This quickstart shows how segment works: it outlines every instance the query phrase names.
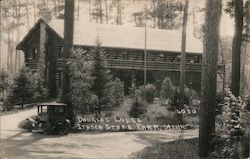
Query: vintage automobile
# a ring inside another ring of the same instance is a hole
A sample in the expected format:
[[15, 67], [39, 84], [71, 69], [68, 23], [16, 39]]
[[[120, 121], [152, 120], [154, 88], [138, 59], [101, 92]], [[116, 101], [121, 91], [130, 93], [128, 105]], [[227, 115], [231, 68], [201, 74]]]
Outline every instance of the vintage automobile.
[[68, 119], [67, 118], [67, 105], [63, 103], [52, 102], [50, 103], [43, 103], [37, 104], [37, 116], [27, 119], [28, 120], [27, 129], [30, 131], [38, 129], [42, 128], [43, 134], [52, 134], [56, 133], [63, 134], [68, 134], [70, 130], [71, 126], [70, 120]]

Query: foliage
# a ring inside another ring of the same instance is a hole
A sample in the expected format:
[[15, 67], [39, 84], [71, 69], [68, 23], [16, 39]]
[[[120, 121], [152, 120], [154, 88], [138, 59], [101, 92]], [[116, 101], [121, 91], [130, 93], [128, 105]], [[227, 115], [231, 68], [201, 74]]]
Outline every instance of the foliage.
[[117, 78], [113, 81], [111, 75], [105, 67], [104, 55], [104, 51], [101, 47], [99, 42], [97, 40], [97, 46], [89, 52], [86, 51], [81, 48], [74, 49], [70, 57], [69, 62], [70, 82], [71, 80], [70, 87], [70, 92], [71, 100], [75, 110], [79, 113], [83, 114], [90, 113], [95, 113], [100, 116], [102, 110], [110, 110], [115, 107], [119, 106], [123, 102], [124, 94], [124, 86], [122, 82]]
[[41, 23], [40, 30], [40, 49], [38, 61], [37, 66], [37, 73], [35, 73], [33, 77], [34, 79], [33, 81], [37, 87], [36, 89], [37, 91], [35, 95], [35, 99], [39, 100], [37, 101], [42, 101], [46, 99], [48, 95], [49, 90], [45, 87], [48, 74], [47, 76], [46, 73], [46, 66], [45, 55], [47, 39], [46, 26], [44, 23]]
[[30, 70], [28, 68], [24, 67], [20, 70], [20, 71], [16, 78], [14, 79], [14, 83], [15, 84], [11, 85], [11, 89], [10, 93], [8, 97], [7, 105], [12, 106], [13, 104], [17, 104], [21, 103], [23, 106], [23, 103], [27, 103], [32, 102], [34, 94], [36, 94], [36, 86], [32, 80], [32, 74]]
[[[96, 97], [96, 101], [97, 105], [94, 109], [96, 110], [98, 115], [100, 115], [102, 110], [110, 110], [115, 107], [116, 107], [120, 105], [115, 105], [120, 103], [122, 96], [123, 96], [121, 92], [118, 93], [118, 91], [124, 91], [121, 85], [117, 83], [118, 81], [113, 82], [112, 79], [112, 75], [111, 75], [109, 70], [105, 68], [105, 53], [104, 49], [101, 48], [101, 44], [97, 39], [96, 44], [97, 44], [95, 48], [93, 48], [90, 52], [92, 56], [93, 54], [93, 66], [92, 77], [94, 78], [93, 83], [90, 90], [94, 93]], [[115, 87], [119, 87], [119, 89], [115, 90], [113, 90], [117, 88]], [[112, 98], [115, 97], [116, 95], [116, 98]]]
[[32, 85], [34, 86], [35, 91], [33, 95], [33, 97], [32, 97], [35, 102], [42, 102], [46, 100], [47, 100], [49, 90], [45, 87], [43, 82], [44, 80], [45, 79], [41, 79], [41, 78], [37, 73], [33, 73], [33, 74], [31, 78]]
[[92, 72], [93, 62], [91, 61], [92, 57], [84, 50], [81, 48], [77, 48], [73, 50], [69, 60], [69, 71], [71, 79], [70, 88], [70, 92], [72, 104], [76, 111], [84, 114], [85, 113], [89, 113], [92, 105], [93, 108], [94, 103], [93, 94], [90, 90], [91, 87], [93, 83], [93, 77], [91, 76]]
[[115, 78], [115, 79], [116, 80], [112, 81], [110, 91], [111, 99], [112, 99], [111, 101], [113, 106], [119, 106], [123, 103], [124, 97], [124, 83], [120, 81], [120, 79], [119, 78]]
[[220, 46], [219, 46], [220, 48], [218, 58], [219, 63], [223, 63], [221, 64], [225, 65], [225, 75], [226, 77], [224, 82], [225, 82], [226, 86], [228, 86], [230, 84], [231, 80], [231, 65], [232, 59], [230, 58], [232, 58], [231, 54], [232, 50], [232, 39], [227, 37], [222, 37], [220, 41]]
[[177, 19], [181, 17], [180, 10], [183, 10], [183, 7], [181, 3], [172, 1], [158, 0], [151, 0], [151, 10], [149, 13], [149, 14], [154, 21], [157, 21], [155, 25], [160, 29], [172, 29], [180, 27], [181, 23], [181, 19]]
[[131, 107], [129, 111], [129, 114], [131, 117], [138, 118], [142, 115], [146, 113], [147, 109], [146, 108], [147, 105], [146, 104], [140, 97], [136, 97], [135, 101], [133, 102]]
[[2, 100], [4, 100], [4, 96], [5, 92], [7, 89], [9, 85], [8, 78], [9, 77], [7, 72], [5, 70], [1, 70], [0, 73], [0, 92], [2, 95]]
[[38, 16], [47, 22], [50, 22], [52, 19], [52, 11], [48, 8], [41, 7], [43, 8], [39, 8]]
[[[164, 29], [175, 29], [180, 27], [181, 25], [181, 11], [183, 10], [183, 6], [182, 3], [176, 1], [156, 0], [151, 0], [150, 2], [150, 6], [147, 10], [147, 11], [140, 11], [133, 13], [133, 15], [135, 22], [136, 26], [141, 27], [145, 25], [145, 20], [147, 18], [153, 24], [153, 28]], [[147, 12], [147, 16], [145, 19], [145, 13], [146, 12]]]
[[89, 15], [90, 21], [94, 20], [97, 23], [110, 23], [110, 20], [112, 20], [112, 24], [121, 25], [122, 23], [122, 13], [125, 6], [122, 4], [125, 3], [121, 0], [92, 0], [94, 1], [89, 1]]
[[[196, 91], [191, 88], [187, 88], [185, 85], [184, 90], [184, 104], [188, 105], [193, 106], [196, 104], [193, 102], [198, 100], [198, 96]], [[180, 101], [181, 96], [180, 92], [179, 87], [176, 87], [172, 97], [171, 100], [171, 105], [179, 109], [181, 104]]]
[[170, 78], [169, 77], [165, 77], [165, 79], [164, 79], [161, 87], [160, 96], [165, 99], [171, 99], [173, 96], [175, 91], [175, 87], [172, 82]]
[[240, 143], [243, 139], [244, 135], [249, 132], [249, 111], [246, 110], [246, 104], [244, 100], [240, 97], [236, 97], [228, 90], [227, 89], [227, 94], [223, 102], [223, 108], [222, 106], [223, 113], [217, 117], [216, 128], [216, 132], [214, 140], [215, 146], [215, 151], [211, 154], [215, 157], [232, 158], [241, 158], [242, 153], [240, 149], [241, 149]]
[[44, 101], [47, 97], [48, 96], [47, 91], [48, 93], [47, 89], [43, 86], [39, 84], [39, 75], [38, 77], [37, 73], [32, 73], [29, 69], [24, 66], [25, 67], [21, 68], [17, 76], [15, 77], [14, 82], [11, 86], [10, 84], [10, 93], [7, 98], [7, 102], [6, 104], [11, 107], [15, 104], [21, 104], [23, 108], [23, 104], [27, 103], [36, 102], [40, 102]]
[[154, 102], [155, 94], [156, 89], [154, 85], [150, 84], [147, 84], [146, 87], [142, 86], [137, 90], [136, 91], [135, 96], [137, 96], [138, 98], [138, 96], [143, 100], [147, 102], [149, 104], [153, 103]]
[[185, 84], [184, 91], [184, 95], [187, 99], [187, 101], [188, 99], [187, 104], [191, 105], [195, 104], [193, 102], [194, 100], [198, 100], [198, 95], [196, 91], [190, 87], [191, 88], [186, 87], [186, 86]]

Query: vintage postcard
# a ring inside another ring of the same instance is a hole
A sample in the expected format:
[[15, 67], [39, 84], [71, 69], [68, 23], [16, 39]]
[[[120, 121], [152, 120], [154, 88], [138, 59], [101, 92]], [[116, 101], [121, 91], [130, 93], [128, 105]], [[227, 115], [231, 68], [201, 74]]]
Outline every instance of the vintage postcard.
[[143, 159], [184, 159], [207, 158], [245, 158], [249, 157], [250, 132], [249, 128], [250, 114], [250, 69], [249, 65], [250, 59], [250, 0], [85, 0], [0, 0], [0, 110], [0, 159]]

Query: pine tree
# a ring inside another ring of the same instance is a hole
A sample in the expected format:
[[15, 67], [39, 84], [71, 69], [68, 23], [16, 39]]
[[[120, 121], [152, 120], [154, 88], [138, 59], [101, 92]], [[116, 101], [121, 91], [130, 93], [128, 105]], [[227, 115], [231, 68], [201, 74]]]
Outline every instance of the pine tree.
[[2, 95], [2, 101], [4, 101], [4, 99], [5, 93], [9, 85], [8, 80], [8, 75], [6, 71], [5, 70], [1, 70], [0, 73], [0, 92]]
[[20, 71], [16, 78], [14, 79], [14, 83], [11, 88], [11, 92], [8, 98], [8, 104], [10, 105], [17, 104], [21, 104], [23, 108], [23, 104], [26, 103], [32, 102], [33, 98], [33, 95], [36, 94], [36, 86], [32, 81], [33, 79], [32, 74], [28, 68], [24, 67], [20, 70]]
[[73, 50], [69, 60], [69, 66], [70, 82], [71, 80], [70, 87], [70, 96], [74, 110], [83, 114], [90, 113], [92, 107], [94, 103], [93, 93], [90, 90], [91, 87], [93, 83], [92, 70], [93, 65], [92, 58], [87, 52], [81, 48], [78, 48]]
[[105, 52], [103, 48], [101, 48], [101, 44], [99, 40], [96, 41], [96, 46], [91, 52], [93, 55], [93, 59], [94, 61], [93, 66], [93, 70], [92, 77], [94, 77], [94, 81], [91, 90], [96, 96], [97, 100], [97, 105], [96, 109], [97, 111], [97, 115], [100, 115], [102, 110], [103, 110], [111, 106], [110, 92], [111, 85], [112, 81], [112, 77], [109, 72], [110, 71], [105, 68], [105, 62], [104, 60]]

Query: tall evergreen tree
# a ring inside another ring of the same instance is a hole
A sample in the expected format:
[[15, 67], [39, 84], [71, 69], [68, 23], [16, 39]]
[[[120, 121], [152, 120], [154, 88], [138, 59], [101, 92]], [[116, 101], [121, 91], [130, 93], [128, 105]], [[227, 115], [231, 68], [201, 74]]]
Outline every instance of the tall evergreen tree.
[[97, 114], [100, 115], [102, 110], [110, 106], [110, 101], [109, 90], [111, 85], [112, 79], [112, 77], [109, 72], [110, 71], [105, 68], [105, 59], [104, 61], [105, 56], [105, 52], [103, 48], [101, 48], [101, 44], [99, 40], [96, 41], [96, 46], [91, 52], [93, 55], [93, 61], [94, 59], [93, 68], [93, 72], [92, 77], [94, 77], [94, 82], [92, 86], [91, 91], [96, 95], [98, 103], [97, 106], [96, 111], [97, 109]]
[[94, 103], [94, 95], [90, 90], [91, 87], [93, 83], [92, 70], [93, 65], [92, 58], [86, 51], [80, 48], [76, 48], [72, 53], [69, 60], [69, 64], [70, 82], [71, 80], [70, 87], [70, 96], [72, 101], [72, 105], [76, 111], [83, 114], [90, 113], [92, 109], [92, 107]]
[[213, 140], [213, 135], [215, 131], [215, 116], [216, 94], [217, 72], [217, 66], [219, 46], [219, 26], [220, 22], [221, 12], [222, 5], [221, 0], [206, 0], [205, 13], [204, 35], [203, 50], [204, 54], [202, 62], [203, 62], [202, 85], [202, 98], [200, 106], [200, 112], [199, 135], [199, 154], [200, 158], [207, 158], [209, 154], [213, 149], [212, 138]]
[[16, 78], [14, 79], [14, 83], [11, 87], [11, 91], [9, 96], [8, 99], [8, 104], [10, 105], [17, 104], [21, 104], [23, 108], [23, 104], [26, 103], [32, 102], [35, 93], [36, 94], [37, 94], [36, 90], [36, 86], [34, 82], [33, 84], [32, 78], [32, 74], [28, 68], [24, 67], [20, 70], [20, 71]]

